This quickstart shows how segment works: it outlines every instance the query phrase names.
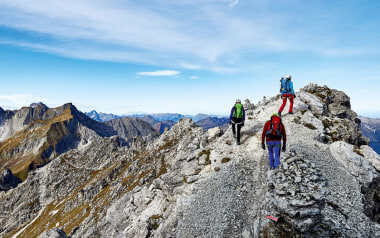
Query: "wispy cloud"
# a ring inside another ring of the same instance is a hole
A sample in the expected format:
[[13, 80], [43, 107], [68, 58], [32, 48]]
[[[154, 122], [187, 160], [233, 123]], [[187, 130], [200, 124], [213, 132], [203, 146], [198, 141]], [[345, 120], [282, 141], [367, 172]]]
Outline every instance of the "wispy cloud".
[[202, 69], [202, 65], [198, 64], [188, 63], [189, 62], [180, 61], [179, 64], [179, 66], [185, 69], [199, 70]]
[[180, 72], [179, 71], [171, 70], [159, 70], [161, 71], [144, 72], [138, 72], [137, 75], [144, 76], [175, 76], [180, 74]]
[[[211, 65], [221, 67], [225, 57], [231, 58], [231, 55], [240, 55], [243, 49], [247, 49], [261, 45], [267, 45], [267, 48], [276, 48], [280, 41], [264, 32], [260, 22], [229, 15], [227, 9], [217, 6], [222, 3], [237, 7], [238, 0], [211, 0], [190, 5], [187, 10], [183, 9], [178, 1], [165, 5], [162, 11], [157, 10], [161, 3], [155, 2], [149, 4], [114, 1], [103, 2], [86, 0], [72, 1], [56, 1], [40, 0], [31, 2], [26, 0], [15, 1], [5, 0], [0, 2], [0, 25], [27, 33], [23, 40], [23, 47], [29, 47], [35, 50], [76, 58], [140, 62], [150, 62], [158, 64], [164, 62], [173, 65], [190, 58], [192, 62], [202, 62], [203, 66], [198, 63], [183, 63], [178, 66], [188, 69], [209, 69]], [[3, 41], [16, 44], [19, 39], [2, 35]], [[32, 37], [38, 32], [38, 37]], [[214, 7], [218, 7], [217, 14]], [[182, 15], [177, 15], [179, 10]]]
[[239, 0], [229, 0], [230, 3], [229, 4], [230, 7], [233, 7], [239, 3]]
[[[250, 55], [264, 55], [288, 52], [311, 52], [326, 57], [338, 55], [351, 55], [367, 53], [356, 49], [346, 53], [340, 51], [335, 39], [350, 37], [339, 36], [336, 29], [325, 23], [336, 19], [333, 9], [326, 12], [325, 8], [307, 7], [302, 4], [296, 8], [290, 3], [272, 3], [265, 1], [216, 0], [150, 1], [124, 1], [112, 0], [108, 1], [74, 0], [59, 1], [43, 0], [30, 1], [26, 0], [1, 0], [0, 5], [0, 26], [24, 33], [22, 40], [23, 47], [73, 58], [144, 63], [177, 67], [193, 70], [209, 70], [227, 68], [240, 65]], [[21, 45], [19, 37], [3, 34], [1, 39], [9, 44]], [[328, 53], [318, 50], [332, 48]], [[243, 11], [243, 9], [252, 9], [252, 11]], [[275, 9], [270, 4], [277, 4]], [[277, 10], [284, 8], [288, 11]]]
[[198, 79], [200, 77], [196, 76], [191, 76], [190, 79]]

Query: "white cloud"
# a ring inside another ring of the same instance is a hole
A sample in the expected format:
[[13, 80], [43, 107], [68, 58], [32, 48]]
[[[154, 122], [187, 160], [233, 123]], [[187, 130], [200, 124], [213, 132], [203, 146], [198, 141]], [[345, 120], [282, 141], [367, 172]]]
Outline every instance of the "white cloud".
[[230, 3], [229, 4], [230, 7], [233, 7], [239, 3], [239, 0], [229, 0]]
[[45, 101], [44, 99], [33, 95], [25, 94], [16, 94], [12, 95], [0, 95], [0, 104], [8, 109], [17, 109], [24, 106], [29, 106], [31, 103]]
[[158, 71], [144, 72], [138, 72], [137, 75], [144, 76], [175, 76], [180, 74], [180, 72], [179, 71], [171, 70], [162, 70]]
[[238, 68], [222, 67], [211, 67], [211, 70], [218, 73], [223, 74], [230, 74], [239, 72], [239, 69]]
[[190, 79], [198, 79], [200, 77], [196, 76], [191, 76]]

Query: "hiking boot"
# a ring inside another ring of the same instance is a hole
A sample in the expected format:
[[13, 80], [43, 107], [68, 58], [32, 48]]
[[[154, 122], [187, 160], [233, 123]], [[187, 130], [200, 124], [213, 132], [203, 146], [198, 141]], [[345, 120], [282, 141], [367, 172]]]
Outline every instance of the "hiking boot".
[[270, 170], [275, 170], [275, 168], [274, 167], [270, 167]]
[[240, 142], [238, 141], [235, 143], [238, 145], [240, 145]]
[[233, 134], [233, 137], [236, 138], [236, 134]]
[[288, 114], [295, 114], [293, 112], [289, 112]]

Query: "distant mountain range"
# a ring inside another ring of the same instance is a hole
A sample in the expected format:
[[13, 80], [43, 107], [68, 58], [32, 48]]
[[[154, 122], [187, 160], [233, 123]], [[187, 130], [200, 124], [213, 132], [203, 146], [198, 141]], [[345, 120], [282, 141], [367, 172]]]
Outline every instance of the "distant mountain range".
[[86, 115], [92, 119], [101, 122], [103, 122], [115, 119], [123, 118], [122, 117], [117, 115], [104, 113], [100, 112], [98, 113], [97, 111], [93, 110], [90, 112], [85, 112]]
[[[205, 129], [215, 128], [213, 127], [221, 126], [223, 130], [227, 130], [229, 119], [226, 117], [218, 117], [214, 115], [201, 114], [193, 115], [185, 115], [174, 113], [158, 113], [154, 114], [135, 114], [127, 116], [130, 118], [139, 118], [144, 121], [148, 122], [151, 126], [161, 133], [165, 132], [165, 129], [169, 129], [177, 122], [182, 118], [191, 118], [196, 124]], [[113, 114], [99, 113], [94, 110], [85, 114], [91, 118], [100, 122], [104, 122], [110, 120], [124, 117]]]
[[363, 135], [370, 139], [370, 145], [379, 155], [380, 153], [380, 119], [364, 117], [360, 117], [361, 122], [361, 128]]
[[227, 130], [229, 124], [229, 118], [225, 117], [221, 118], [213, 117], [209, 117], [205, 118], [196, 122], [197, 125], [206, 129], [215, 128], [213, 127], [219, 126], [221, 127], [223, 131]]
[[160, 135], [150, 124], [137, 118], [124, 118], [111, 120], [104, 123], [93, 120], [78, 110], [75, 106], [70, 103], [64, 105], [56, 108], [49, 108], [42, 103], [36, 103], [28, 107], [24, 107], [18, 110], [13, 111], [0, 109], [0, 169], [4, 168], [8, 168], [20, 178], [25, 179], [27, 175], [28, 171], [35, 169], [44, 165], [61, 154], [71, 149], [85, 149], [88, 144], [93, 141], [103, 137], [119, 136], [119, 145], [130, 145], [133, 139], [139, 136], [146, 140], [150, 140]]

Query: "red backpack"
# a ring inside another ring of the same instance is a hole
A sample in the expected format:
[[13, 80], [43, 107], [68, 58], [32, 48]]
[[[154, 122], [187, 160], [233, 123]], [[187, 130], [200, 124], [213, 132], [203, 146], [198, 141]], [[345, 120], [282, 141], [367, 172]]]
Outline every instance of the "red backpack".
[[280, 117], [276, 116], [272, 116], [270, 122], [270, 128], [266, 133], [266, 137], [271, 138], [269, 139], [279, 140], [282, 138], [281, 129], [282, 122]]

